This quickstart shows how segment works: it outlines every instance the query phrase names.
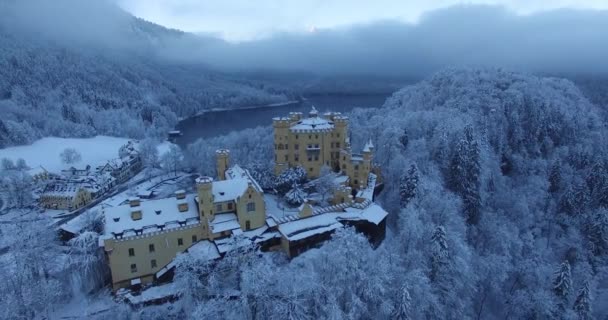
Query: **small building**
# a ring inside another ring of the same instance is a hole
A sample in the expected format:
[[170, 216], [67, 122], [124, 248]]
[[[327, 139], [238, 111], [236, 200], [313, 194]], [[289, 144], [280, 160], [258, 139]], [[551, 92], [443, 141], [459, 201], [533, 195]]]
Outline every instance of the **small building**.
[[49, 209], [67, 210], [71, 211], [79, 209], [89, 204], [92, 198], [90, 190], [84, 184], [68, 183], [55, 183], [46, 187], [39, 198], [39, 202], [42, 207]]

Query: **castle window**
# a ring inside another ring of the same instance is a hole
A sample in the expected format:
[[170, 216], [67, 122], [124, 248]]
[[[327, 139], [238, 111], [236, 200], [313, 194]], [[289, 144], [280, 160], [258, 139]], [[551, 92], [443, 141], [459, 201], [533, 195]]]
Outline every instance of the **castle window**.
[[289, 156], [287, 155], [285, 155], [285, 161], [289, 161], [288, 158], [289, 160]]
[[247, 212], [251, 212], [255, 211], [255, 203], [253, 202], [249, 202], [251, 203], [247, 203]]
[[232, 203], [228, 203], [228, 210], [233, 210], [233, 204]]
[[129, 248], [128, 250], [129, 256], [135, 256], [134, 248]]
[[295, 144], [294, 146], [295, 150], [299, 150], [299, 144]]
[[309, 135], [309, 139], [312, 139], [312, 135]]
[[222, 211], [222, 204], [217, 204], [216, 207], [216, 211], [218, 212]]
[[197, 236], [196, 235], [192, 235], [192, 243], [196, 243], [197, 241]]
[[340, 148], [340, 143], [338, 142], [336, 142], [336, 148]]
[[312, 161], [312, 156], [309, 155], [308, 157], [308, 161]]
[[246, 220], [245, 227], [246, 230], [250, 230], [251, 228], [250, 221], [248, 220]]
[[355, 179], [354, 182], [355, 185], [358, 185], [358, 180]]
[[279, 144], [278, 147], [279, 150], [283, 150], [284, 146], [283, 148], [283, 144]]
[[318, 139], [318, 135], [315, 135], [315, 139]]
[[151, 253], [155, 252], [155, 245], [153, 244], [149, 244], [149, 252]]
[[178, 244], [178, 246], [182, 246], [183, 244], [183, 239], [182, 238], [178, 238], [177, 240]]
[[359, 170], [359, 166], [357, 165], [355, 165], [354, 168], [355, 170]]
[[299, 136], [297, 135], [295, 135], [295, 139], [298, 139]]
[[294, 156], [294, 161], [297, 161], [295, 162], [299, 161], [299, 157], [296, 153]]
[[315, 155], [314, 159], [316, 160], [314, 161], [318, 161], [319, 160], [318, 155]]
[[285, 149], [288, 150], [289, 148], [288, 149], [288, 144], [285, 144]]
[[151, 262], [151, 268], [156, 268], [157, 266], [157, 261], [154, 259], [152, 259]]
[[137, 272], [137, 268], [136, 264], [131, 264], [130, 267], [132, 273], [136, 273]]
[[312, 166], [311, 168], [310, 166], [309, 171], [312, 172], [313, 170]]

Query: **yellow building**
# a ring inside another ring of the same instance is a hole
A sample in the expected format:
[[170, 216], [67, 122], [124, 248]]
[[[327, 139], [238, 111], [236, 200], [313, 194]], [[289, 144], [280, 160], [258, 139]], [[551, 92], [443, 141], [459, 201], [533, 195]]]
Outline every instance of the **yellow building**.
[[[174, 198], [145, 201], [136, 198], [130, 199], [128, 204], [104, 209], [105, 223], [105, 231], [101, 241], [109, 261], [114, 289], [124, 288], [133, 285], [150, 283], [163, 275], [176, 255], [202, 240], [214, 240], [225, 238], [265, 226], [266, 212], [262, 189], [247, 171], [238, 166], [228, 167], [228, 158], [229, 154], [227, 150], [217, 150], [218, 166], [218, 180], [208, 177], [201, 177], [196, 180], [196, 194], [188, 194], [182, 190], [177, 191]], [[216, 249], [207, 241], [199, 245], [209, 245], [210, 257], [218, 257], [222, 250]]]
[[49, 209], [68, 210], [72, 211], [81, 208], [89, 203], [92, 198], [90, 190], [84, 184], [66, 183], [67, 184], [60, 183], [47, 186], [39, 198], [39, 202], [42, 207]]
[[373, 145], [371, 141], [366, 144], [362, 154], [352, 154], [348, 134], [348, 117], [344, 116], [339, 113], [326, 113], [321, 117], [313, 106], [307, 118], [303, 118], [302, 112], [291, 112], [288, 117], [281, 117], [273, 118], [275, 161], [275, 175], [279, 175], [284, 170], [291, 167], [301, 166], [306, 170], [308, 179], [318, 178], [324, 165], [336, 171], [340, 171], [348, 177], [348, 185], [356, 190], [366, 187], [369, 174], [372, 168]]

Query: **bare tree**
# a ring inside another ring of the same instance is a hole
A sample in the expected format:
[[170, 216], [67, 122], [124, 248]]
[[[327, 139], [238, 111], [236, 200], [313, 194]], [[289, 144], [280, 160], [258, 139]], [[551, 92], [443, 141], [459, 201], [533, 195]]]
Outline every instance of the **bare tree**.
[[72, 148], [66, 148], [61, 152], [60, 157], [63, 163], [68, 164], [73, 164], [81, 161], [82, 159], [81, 155], [76, 149]]

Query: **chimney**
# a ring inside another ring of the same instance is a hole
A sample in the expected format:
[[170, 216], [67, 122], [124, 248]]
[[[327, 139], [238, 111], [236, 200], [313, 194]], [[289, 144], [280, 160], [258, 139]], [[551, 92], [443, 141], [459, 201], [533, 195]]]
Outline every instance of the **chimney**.
[[227, 170], [229, 166], [229, 150], [227, 149], [220, 149], [216, 150], [216, 160], [217, 164], [216, 168], [217, 172], [217, 179], [218, 181], [225, 180], [225, 175]]

